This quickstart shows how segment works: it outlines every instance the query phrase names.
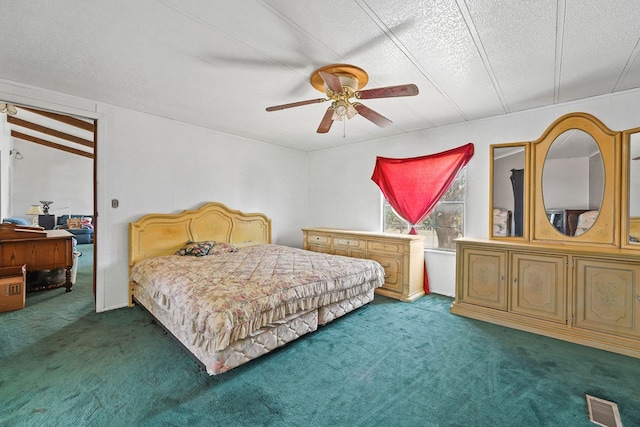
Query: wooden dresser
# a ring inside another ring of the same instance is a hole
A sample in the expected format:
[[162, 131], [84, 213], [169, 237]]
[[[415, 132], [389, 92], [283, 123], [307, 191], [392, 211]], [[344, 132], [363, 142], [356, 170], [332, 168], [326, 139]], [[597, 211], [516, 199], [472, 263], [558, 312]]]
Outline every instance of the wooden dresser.
[[[611, 131], [596, 118], [585, 113], [572, 113], [557, 119], [537, 141], [495, 145], [491, 147], [491, 200], [494, 206], [503, 206], [506, 199], [502, 196], [510, 184], [505, 171], [522, 168], [524, 177], [524, 226], [521, 233], [510, 236], [490, 235], [490, 239], [457, 239], [456, 297], [451, 309], [452, 313], [634, 357], [640, 358], [640, 248], [633, 219], [640, 216], [640, 199], [636, 200], [640, 183], [640, 169], [636, 169], [633, 160], [640, 151], [640, 128], [622, 132]], [[558, 224], [568, 225], [566, 217], [583, 213], [565, 207], [560, 213], [565, 217], [557, 224], [549, 215], [546, 205], [557, 206], [558, 201], [575, 194], [589, 196], [589, 212], [597, 214], [595, 221], [578, 221], [580, 232]], [[582, 161], [584, 178], [577, 182], [566, 183], [566, 175], [554, 175], [559, 169], [577, 172], [579, 167], [572, 169], [564, 156], [556, 157], [556, 146], [572, 153], [588, 152], [588, 158]]]
[[408, 302], [412, 302], [424, 295], [424, 236], [368, 232], [339, 229], [321, 228], [303, 229], [303, 248], [312, 251], [359, 258], [371, 259], [380, 263], [385, 268], [385, 284], [380, 288], [376, 289], [376, 293]]

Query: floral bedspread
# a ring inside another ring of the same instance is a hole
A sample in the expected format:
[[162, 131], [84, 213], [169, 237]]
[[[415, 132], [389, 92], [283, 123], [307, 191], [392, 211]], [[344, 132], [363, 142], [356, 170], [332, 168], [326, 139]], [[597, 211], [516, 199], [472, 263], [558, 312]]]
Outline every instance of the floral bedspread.
[[312, 309], [348, 298], [384, 284], [384, 269], [375, 261], [324, 254], [278, 245], [267, 244], [242, 248], [237, 252], [199, 257], [171, 255], [143, 260], [132, 268], [131, 279], [144, 289], [153, 299], [173, 316], [183, 328], [191, 329], [214, 346], [213, 351], [223, 350], [232, 342], [245, 338], [262, 327], [299, 311]]

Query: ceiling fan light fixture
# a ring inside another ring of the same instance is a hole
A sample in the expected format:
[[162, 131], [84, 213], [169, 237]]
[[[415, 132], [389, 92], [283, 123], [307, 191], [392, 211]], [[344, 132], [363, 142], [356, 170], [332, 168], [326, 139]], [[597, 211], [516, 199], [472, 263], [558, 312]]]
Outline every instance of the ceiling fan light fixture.
[[9, 115], [16, 115], [17, 111], [16, 107], [12, 104], [3, 102], [0, 102], [0, 113], [5, 113]]
[[338, 116], [342, 117], [348, 114], [349, 106], [348, 102], [344, 100], [338, 100], [334, 102], [334, 106], [333, 107], [335, 112]]
[[338, 78], [339, 78], [344, 90], [348, 93], [349, 96], [353, 96], [353, 93], [359, 89], [359, 81], [355, 76], [351, 75], [337, 74]]
[[350, 104], [348, 105], [347, 114], [347, 118], [350, 119], [354, 117], [354, 116], [358, 114], [357, 110], [356, 110], [352, 104]]

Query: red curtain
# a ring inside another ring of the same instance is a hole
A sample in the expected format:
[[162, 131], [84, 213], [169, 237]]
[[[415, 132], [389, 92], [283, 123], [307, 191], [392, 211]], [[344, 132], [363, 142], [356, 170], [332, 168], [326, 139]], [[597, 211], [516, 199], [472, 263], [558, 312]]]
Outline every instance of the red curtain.
[[[402, 218], [410, 223], [410, 234], [416, 234], [415, 225], [425, 219], [448, 189], [457, 174], [468, 162], [474, 154], [474, 147], [471, 142], [463, 146], [442, 152], [413, 158], [398, 159], [377, 157], [374, 171], [371, 179], [378, 185], [387, 201]], [[425, 293], [429, 293], [428, 279], [425, 266]]]

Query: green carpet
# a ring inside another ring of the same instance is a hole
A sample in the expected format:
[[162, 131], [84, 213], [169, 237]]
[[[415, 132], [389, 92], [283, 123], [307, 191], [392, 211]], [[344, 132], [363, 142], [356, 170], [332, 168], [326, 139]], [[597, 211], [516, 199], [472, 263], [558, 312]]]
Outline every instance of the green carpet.
[[590, 426], [584, 393], [618, 403], [624, 426], [640, 426], [640, 360], [451, 315], [449, 298], [433, 295], [409, 304], [378, 296], [372, 304], [340, 319], [272, 353], [222, 375], [210, 377], [138, 307], [95, 314], [91, 286], [91, 245], [81, 245], [80, 269], [73, 293], [58, 289], [29, 294], [25, 309], [0, 315], [0, 426], [55, 426], [59, 425], [118, 426], [263, 426]]

